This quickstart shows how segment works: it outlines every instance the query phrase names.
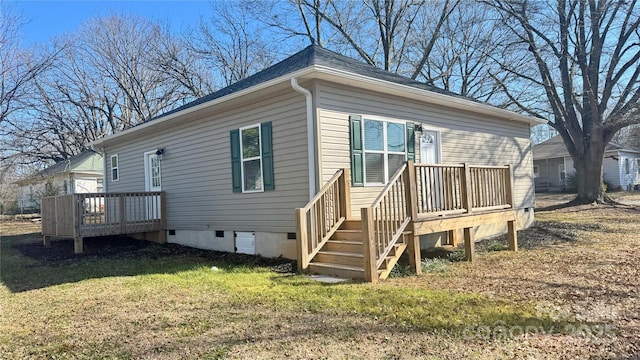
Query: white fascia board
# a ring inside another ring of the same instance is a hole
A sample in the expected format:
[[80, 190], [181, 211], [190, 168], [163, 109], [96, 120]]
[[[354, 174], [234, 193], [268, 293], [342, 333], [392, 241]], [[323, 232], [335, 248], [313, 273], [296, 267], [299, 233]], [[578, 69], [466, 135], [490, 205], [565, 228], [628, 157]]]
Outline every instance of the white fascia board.
[[391, 94], [407, 98], [411, 98], [433, 104], [441, 105], [441, 106], [494, 116], [504, 119], [527, 123], [531, 125], [545, 124], [549, 121], [543, 119], [519, 114], [509, 110], [502, 109], [486, 104], [439, 93], [427, 90], [369, 77], [323, 66], [315, 66], [315, 70], [330, 77], [319, 76], [318, 78], [324, 78], [335, 83], [335, 77], [346, 80], [350, 80], [349, 85], [355, 86], [354, 82], [361, 82], [364, 88]]

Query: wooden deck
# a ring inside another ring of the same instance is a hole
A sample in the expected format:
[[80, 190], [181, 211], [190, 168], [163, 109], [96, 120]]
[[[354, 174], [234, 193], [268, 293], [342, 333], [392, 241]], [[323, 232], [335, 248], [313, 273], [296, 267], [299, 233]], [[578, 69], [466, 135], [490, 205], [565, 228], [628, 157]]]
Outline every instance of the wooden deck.
[[361, 208], [361, 220], [352, 220], [348, 202], [350, 177], [348, 169], [339, 170], [306, 207], [296, 210], [299, 271], [311, 271], [331, 275], [359, 278], [373, 282], [386, 278], [404, 251], [408, 251], [411, 264], [417, 273], [421, 273], [420, 235], [448, 232], [451, 245], [456, 245], [464, 238], [466, 259], [470, 261], [474, 260], [474, 230], [476, 226], [494, 223], [506, 223], [508, 231], [508, 243], [511, 250], [517, 250], [516, 213], [513, 207], [513, 178], [511, 166], [477, 166], [466, 164], [447, 165], [435, 164], [415, 164], [409, 162], [399, 169], [370, 207]]
[[42, 228], [44, 245], [48, 246], [52, 237], [74, 238], [74, 252], [79, 253], [83, 252], [83, 239], [89, 237], [157, 232], [159, 241], [165, 242], [166, 216], [166, 196], [164, 192], [133, 192], [129, 193], [99, 193], [77, 194], [42, 198]]

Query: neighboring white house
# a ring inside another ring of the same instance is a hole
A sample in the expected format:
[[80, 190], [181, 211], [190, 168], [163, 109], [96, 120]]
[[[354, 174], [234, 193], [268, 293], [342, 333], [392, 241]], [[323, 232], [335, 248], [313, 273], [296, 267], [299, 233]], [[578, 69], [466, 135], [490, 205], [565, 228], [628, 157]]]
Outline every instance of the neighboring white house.
[[[296, 258], [296, 208], [303, 208], [340, 169], [350, 169], [351, 183], [349, 203], [353, 217], [359, 219], [363, 207], [370, 206], [397, 169], [410, 159], [418, 163], [471, 164], [496, 167], [511, 164], [513, 171], [514, 185], [513, 202], [518, 228], [529, 227], [533, 221], [534, 195], [530, 127], [545, 121], [494, 107], [391, 73], [313, 45], [244, 80], [132, 128], [96, 141], [94, 147], [105, 155], [105, 192], [165, 191], [166, 195], [166, 232], [168, 242], [214, 250]], [[507, 230], [505, 222], [497, 228], [476, 231], [477, 237]]]
[[83, 193], [90, 193], [103, 192], [103, 174], [104, 164], [102, 155], [91, 150], [88, 150], [57, 163], [27, 178], [17, 181], [18, 189], [18, 206], [21, 211], [31, 211], [38, 210], [40, 206], [40, 199], [43, 195]]
[[[568, 176], [575, 173], [573, 162], [561, 137], [556, 136], [533, 147], [533, 159], [536, 191], [562, 191], [566, 189]], [[604, 180], [612, 190], [631, 190], [640, 184], [640, 151], [628, 148], [611, 141], [606, 148], [603, 163]]]

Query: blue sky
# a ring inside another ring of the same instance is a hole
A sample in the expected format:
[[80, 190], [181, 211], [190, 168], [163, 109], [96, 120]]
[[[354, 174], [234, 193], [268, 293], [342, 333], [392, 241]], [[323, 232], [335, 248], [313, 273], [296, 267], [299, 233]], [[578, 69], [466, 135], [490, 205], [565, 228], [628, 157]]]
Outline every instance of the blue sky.
[[204, 0], [190, 1], [18, 1], [12, 0], [7, 3], [22, 12], [26, 24], [22, 29], [22, 34], [25, 44], [48, 42], [52, 37], [74, 31], [84, 22], [96, 16], [105, 15], [111, 12], [131, 14], [157, 20], [168, 20], [171, 25], [172, 31], [179, 32], [198, 23], [201, 15], [207, 16], [210, 12], [209, 7], [209, 2]]

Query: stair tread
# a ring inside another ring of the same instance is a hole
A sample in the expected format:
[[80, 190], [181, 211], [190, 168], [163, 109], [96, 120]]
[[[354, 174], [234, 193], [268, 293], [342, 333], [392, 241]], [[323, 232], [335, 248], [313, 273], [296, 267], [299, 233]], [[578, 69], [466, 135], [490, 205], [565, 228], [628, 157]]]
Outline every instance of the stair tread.
[[310, 265], [308, 266], [315, 266], [327, 268], [335, 268], [344, 270], [359, 271], [364, 271], [363, 267], [348, 265], [337, 264], [320, 262], [312, 262], [308, 264]]
[[326, 242], [329, 243], [348, 244], [361, 245], [363, 244], [362, 241], [350, 240], [332, 239], [330, 239]]
[[335, 255], [346, 256], [359, 257], [363, 257], [363, 254], [361, 253], [347, 252], [341, 251], [321, 250], [323, 251], [319, 251], [318, 254]]

